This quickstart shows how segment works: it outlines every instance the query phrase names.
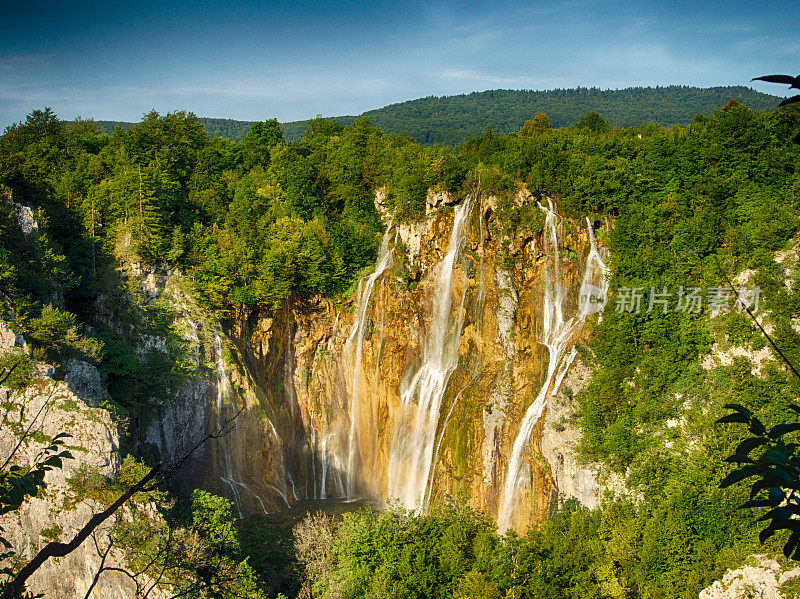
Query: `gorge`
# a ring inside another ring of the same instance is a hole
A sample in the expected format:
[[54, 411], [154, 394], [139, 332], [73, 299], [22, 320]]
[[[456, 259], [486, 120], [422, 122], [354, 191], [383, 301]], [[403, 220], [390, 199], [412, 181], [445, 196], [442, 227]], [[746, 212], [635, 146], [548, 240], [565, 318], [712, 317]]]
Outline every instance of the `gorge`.
[[[220, 338], [215, 333], [213, 354], [217, 363], [215, 405], [194, 408], [223, 418], [238, 410], [237, 427], [264, 431], [263, 436], [219, 439], [215, 465], [199, 476], [236, 502], [241, 515], [279, 509], [299, 500], [331, 498], [395, 503], [421, 513], [446, 496], [460, 494], [474, 507], [495, 515], [502, 530], [513, 526], [521, 531], [546, 513], [559, 485], [539, 448], [547, 399], [557, 393], [573, 360], [591, 306], [581, 292], [595, 293], [598, 305], [605, 301], [608, 273], [596, 243], [593, 221], [564, 221], [551, 200], [544, 207], [522, 189], [514, 201], [535, 206], [543, 216], [542, 230], [524, 229], [509, 239], [495, 232], [496, 197], [446, 197], [443, 206], [421, 221], [406, 226], [388, 222], [374, 270], [362, 279], [353, 298], [340, 306], [321, 299], [272, 314], [246, 313], [222, 324], [239, 359], [223, 365]], [[247, 388], [255, 392], [255, 405], [241, 399]], [[247, 382], [232, 386], [225, 369], [237, 370], [233, 379]], [[246, 452], [228, 452], [227, 444], [246, 446]], [[252, 479], [232, 474], [246, 471]], [[582, 471], [568, 474], [581, 479]]]

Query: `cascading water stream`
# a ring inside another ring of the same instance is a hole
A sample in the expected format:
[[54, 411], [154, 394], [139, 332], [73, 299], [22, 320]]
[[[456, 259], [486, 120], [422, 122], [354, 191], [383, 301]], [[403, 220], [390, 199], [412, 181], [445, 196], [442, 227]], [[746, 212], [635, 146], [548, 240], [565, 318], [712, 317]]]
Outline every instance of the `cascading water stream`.
[[562, 306], [564, 297], [560, 273], [558, 242], [558, 218], [551, 201], [548, 207], [539, 206], [546, 214], [545, 250], [550, 249], [552, 259], [546, 264], [543, 275], [544, 298], [543, 305], [543, 324], [540, 342], [548, 349], [548, 364], [546, 376], [537, 396], [527, 409], [514, 442], [502, 491], [498, 516], [498, 528], [502, 533], [511, 528], [512, 512], [515, 503], [518, 478], [522, 463], [523, 452], [529, 441], [532, 430], [541, 417], [549, 398], [556, 394], [576, 354], [574, 347], [566, 354], [575, 333], [581, 328], [588, 314], [599, 311], [601, 302], [605, 301], [607, 290], [607, 268], [603, 262], [597, 249], [591, 224], [587, 219], [590, 241], [590, 250], [582, 282], [577, 314], [565, 321]]
[[388, 496], [398, 499], [404, 507], [421, 512], [425, 506], [441, 405], [449, 379], [458, 362], [458, 345], [461, 333], [464, 295], [459, 303], [456, 318], [452, 314], [453, 275], [461, 246], [466, 236], [467, 224], [473, 203], [470, 197], [456, 208], [447, 254], [433, 271], [436, 281], [431, 320], [423, 348], [423, 358], [418, 370], [401, 382], [400, 395], [401, 401], [390, 452], [388, 475]]
[[[217, 439], [222, 459], [220, 480], [228, 486], [233, 496], [240, 519], [244, 516], [242, 511], [240, 489], [245, 490], [257, 500], [265, 515], [268, 513], [261, 498], [246, 484], [238, 480], [234, 477], [232, 464], [224, 436]], [[224, 423], [222, 415], [226, 399], [231, 397], [232, 391], [232, 386], [225, 370], [222, 354], [222, 346], [219, 333], [215, 332], [214, 341], [216, 376], [217, 381], [216, 424], [217, 430], [222, 430]]]
[[[331, 440], [336, 441], [336, 437], [335, 433], [331, 432], [323, 438], [321, 445], [321, 454], [320, 458], [321, 464], [321, 474], [320, 499], [339, 498], [345, 497], [344, 486], [341, 475], [342, 468], [335, 452], [330, 452], [328, 448]], [[331, 497], [327, 493], [328, 483], [328, 473], [332, 465], [333, 468], [332, 483], [336, 493]]]
[[314, 412], [312, 409], [310, 416], [310, 435], [311, 457], [312, 473], [311, 480], [313, 488], [313, 497], [315, 500], [318, 498], [317, 491], [316, 461], [317, 444], [316, 443], [316, 432], [314, 426]]
[[327, 446], [328, 436], [323, 438], [321, 446], [321, 466], [322, 472], [321, 476], [320, 499], [327, 500], [327, 477], [328, 465]]
[[291, 487], [291, 491], [294, 499], [297, 501], [301, 500], [300, 499], [296, 492], [295, 484], [292, 475], [291, 477], [291, 472], [287, 470], [286, 475]]
[[581, 288], [581, 294], [579, 300], [579, 311], [584, 317], [589, 314], [601, 312], [604, 307], [607, 296], [609, 280], [609, 269], [603, 261], [596, 244], [595, 234], [590, 219], [586, 218], [590, 244], [590, 252], [588, 256]]
[[358, 451], [358, 439], [357, 428], [361, 399], [361, 378], [360, 373], [363, 351], [363, 342], [365, 330], [367, 323], [367, 313], [375, 281], [393, 264], [393, 253], [389, 246], [390, 234], [392, 223], [390, 223], [383, 237], [378, 258], [374, 272], [360, 281], [357, 296], [356, 309], [358, 313], [356, 318], [342, 354], [352, 356], [351, 367], [352, 376], [351, 381], [350, 424], [348, 440], [348, 447], [346, 493], [348, 499], [355, 499], [356, 466], [355, 462]]
[[[215, 332], [214, 340], [215, 356], [215, 365], [217, 384], [216, 419], [216, 424], [217, 430], [222, 430], [223, 424], [222, 414], [225, 398], [230, 391], [230, 383], [224, 368], [224, 364], [222, 356], [221, 341], [218, 333]], [[243, 517], [238, 490], [233, 482], [232, 467], [230, 458], [224, 438], [220, 437], [218, 440], [218, 445], [222, 458], [222, 472], [220, 475], [220, 479], [227, 484], [233, 494], [240, 520]]]

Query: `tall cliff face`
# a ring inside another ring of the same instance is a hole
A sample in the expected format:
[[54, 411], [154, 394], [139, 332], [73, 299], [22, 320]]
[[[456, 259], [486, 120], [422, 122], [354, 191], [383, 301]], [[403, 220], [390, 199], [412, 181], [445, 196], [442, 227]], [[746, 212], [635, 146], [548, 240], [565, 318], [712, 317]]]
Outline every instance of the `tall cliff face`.
[[549, 206], [536, 206], [535, 200], [522, 193], [516, 198], [542, 216], [534, 225], [503, 236], [498, 230], [494, 199], [448, 199], [445, 206], [417, 224], [389, 225], [374, 273], [362, 280], [355, 297], [339, 306], [328, 299], [290, 305], [276, 313], [239, 312], [223, 326], [236, 349], [222, 371], [231, 373], [234, 388], [249, 393], [233, 437], [225, 439], [227, 457], [219, 456], [216, 467], [237, 470], [240, 483], [257, 485], [249, 491], [239, 486], [239, 502], [250, 512], [298, 499], [363, 498], [386, 501], [394, 497], [410, 509], [424, 509], [447, 494], [463, 494], [472, 505], [500, 518], [502, 527], [521, 528], [548, 513], [553, 493], [564, 490], [590, 501], [599, 491], [590, 473], [577, 467], [568, 447], [560, 447], [544, 429], [548, 406], [564, 380], [577, 387], [585, 377], [570, 376], [575, 345], [585, 333], [583, 325], [596, 306], [579, 300], [581, 288], [603, 294], [605, 269], [591, 233], [600, 223], [565, 221]]
[[[146, 301], [169, 307], [171, 339], [157, 335], [142, 335], [146, 346], [138, 349], [143, 352], [153, 349], [166, 352], [168, 343], [181, 346], [187, 373], [159, 406], [157, 415], [149, 421], [141, 441], [142, 447], [170, 466], [181, 460], [181, 475], [170, 482], [180, 495], [188, 496], [194, 488], [200, 487], [232, 499], [240, 515], [272, 511], [290, 506], [288, 479], [293, 471], [284, 465], [283, 444], [291, 438], [298, 423], [281, 419], [281, 438], [272, 422], [287, 403], [282, 392], [273, 393], [271, 372], [259, 360], [247, 359], [222, 331], [218, 322], [193, 299], [180, 273], [142, 272], [133, 267], [128, 275], [135, 285], [141, 285]], [[234, 341], [252, 337], [245, 318], [241, 327], [231, 335]], [[251, 322], [256, 329], [273, 326], [275, 318]], [[270, 360], [283, 364], [283, 355], [264, 348]], [[203, 441], [208, 434], [220, 434], [219, 438]]]

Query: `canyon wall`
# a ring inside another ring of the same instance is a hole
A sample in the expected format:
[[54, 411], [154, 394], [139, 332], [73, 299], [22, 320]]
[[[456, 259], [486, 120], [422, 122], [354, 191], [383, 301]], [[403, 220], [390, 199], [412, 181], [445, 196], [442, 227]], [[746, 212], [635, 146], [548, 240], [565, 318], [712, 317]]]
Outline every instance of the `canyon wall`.
[[[469, 504], [499, 518], [501, 527], [522, 529], [549, 513], [553, 495], [563, 491], [592, 504], [601, 493], [592, 473], [578, 465], [571, 448], [575, 431], [565, 433], [563, 445], [547, 414], [563, 382], [577, 391], [587, 376], [573, 376], [576, 344], [586, 335], [585, 322], [598, 318], [595, 304], [605, 292], [605, 269], [593, 233], [603, 234], [603, 223], [560, 219], [552, 205], [540, 205], [523, 191], [514, 199], [518, 205], [527, 204], [538, 217], [513, 231], [501, 231], [495, 198], [436, 197], [438, 206], [421, 222], [388, 226], [374, 272], [362, 279], [355, 294], [340, 304], [328, 299], [291, 302], [277, 312], [239, 310], [221, 324], [225, 335], [216, 337], [216, 394], [211, 400], [209, 423], [218, 423], [238, 412], [233, 432], [217, 443], [205, 480], [236, 500], [242, 514], [269, 511], [306, 499], [397, 501], [406, 508], [423, 511], [447, 495], [462, 495]], [[570, 410], [561, 396], [560, 423]], [[594, 295], [580, 302], [580, 289], [594, 290]]]

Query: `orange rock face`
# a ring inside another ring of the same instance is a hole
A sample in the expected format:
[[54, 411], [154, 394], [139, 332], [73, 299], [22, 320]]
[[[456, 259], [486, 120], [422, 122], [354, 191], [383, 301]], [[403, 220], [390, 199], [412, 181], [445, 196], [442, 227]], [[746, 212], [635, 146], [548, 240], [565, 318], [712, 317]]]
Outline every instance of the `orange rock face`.
[[[422, 222], [390, 229], [385, 240], [390, 264], [372, 282], [368, 294], [362, 290], [340, 304], [328, 299], [292, 304], [275, 313], [240, 311], [223, 326], [235, 349], [227, 367], [245, 407], [226, 446], [235, 470], [255, 491], [239, 493], [246, 511], [276, 508], [286, 500], [359, 496], [382, 502], [390, 500], [390, 491], [411, 483], [422, 489], [419, 504], [406, 507], [424, 509], [448, 495], [463, 496], [470, 505], [497, 516], [512, 447], [526, 411], [545, 382], [549, 350], [541, 343], [545, 264], [556, 259], [541, 224], [519, 225], [514, 232], [502, 232], [491, 199], [473, 202], [466, 217], [445, 291], [442, 265], [452, 249], [452, 230], [462, 206], [440, 208]], [[541, 454], [543, 416], [530, 434], [515, 485], [512, 526], [520, 531], [547, 514], [557, 488], [550, 465]], [[558, 223], [558, 263], [564, 316], [577, 314], [579, 290], [590, 250], [587, 223], [563, 220]], [[445, 352], [455, 352], [454, 367], [447, 372], [437, 411], [419, 412], [430, 419], [426, 444], [416, 438], [419, 404], [428, 401], [419, 395], [404, 401], [402, 392], [432, 357], [428, 356], [436, 326], [443, 330]], [[435, 310], [449, 293], [449, 309], [445, 318]], [[422, 446], [431, 454], [427, 462], [411, 454]], [[582, 328], [577, 326], [569, 345], [581, 342]], [[418, 476], [411, 469], [425, 463], [425, 472]], [[516, 202], [535, 202], [523, 194]]]

